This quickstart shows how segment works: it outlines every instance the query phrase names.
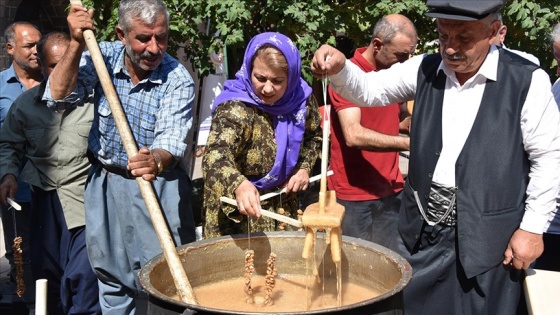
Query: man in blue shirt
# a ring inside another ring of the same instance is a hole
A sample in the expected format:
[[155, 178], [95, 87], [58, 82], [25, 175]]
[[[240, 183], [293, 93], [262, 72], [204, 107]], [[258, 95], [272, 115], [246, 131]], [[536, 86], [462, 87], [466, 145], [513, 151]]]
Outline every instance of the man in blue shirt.
[[[0, 73], [0, 127], [1, 127], [8, 111], [15, 99], [23, 92], [39, 84], [43, 80], [37, 54], [36, 46], [41, 37], [41, 33], [33, 24], [26, 22], [16, 22], [7, 27], [4, 33], [7, 53], [12, 57], [12, 63], [10, 67]], [[21, 245], [24, 269], [23, 276], [23, 282], [27, 287], [24, 292], [24, 300], [28, 303], [34, 303], [34, 282], [32, 277], [30, 264], [29, 229], [31, 210], [31, 190], [29, 184], [23, 182], [19, 182], [17, 193], [14, 200], [22, 206], [22, 211], [15, 211], [6, 206], [2, 205], [2, 223], [6, 252], [5, 256], [10, 264], [10, 282], [16, 284], [16, 268], [13, 261], [13, 255], [12, 244], [16, 236], [23, 237]], [[14, 228], [14, 214], [17, 234]], [[0, 204], [5, 204], [4, 199]]]
[[50, 106], [60, 110], [92, 98], [95, 105], [95, 116], [89, 136], [89, 146], [93, 165], [86, 185], [85, 198], [86, 220], [86, 239], [90, 261], [99, 281], [100, 298], [103, 314], [134, 314], [142, 293], [137, 273], [146, 262], [162, 251], [136, 181], [137, 176], [151, 182], [172, 235], [177, 245], [195, 241], [193, 214], [189, 198], [191, 189], [189, 177], [180, 162], [186, 151], [186, 137], [192, 123], [192, 107], [194, 96], [194, 83], [188, 71], [175, 59], [166, 53], [169, 29], [169, 13], [161, 0], [126, 0], [119, 3], [119, 21], [116, 31], [120, 41], [99, 43], [100, 49], [139, 150], [138, 154], [129, 157], [125, 152], [106, 98], [88, 52], [84, 52], [85, 44], [82, 30], [93, 29], [92, 11], [80, 6], [72, 6], [69, 11], [68, 22], [72, 39], [66, 54], [51, 73], [44, 96]]

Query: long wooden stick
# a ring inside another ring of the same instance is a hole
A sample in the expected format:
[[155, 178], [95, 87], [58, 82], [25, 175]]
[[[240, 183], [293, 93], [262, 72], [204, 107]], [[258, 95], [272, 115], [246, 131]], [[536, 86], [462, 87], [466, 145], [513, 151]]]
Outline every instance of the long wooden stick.
[[[285, 193], [287, 190], [285, 187], [266, 194], [261, 195], [260, 197], [260, 201], [262, 201], [281, 194]], [[323, 174], [318, 174], [320, 175], [316, 175], [309, 178], [309, 183], [311, 183], [321, 179], [322, 175]], [[330, 171], [327, 171], [327, 176], [329, 176], [333, 174], [334, 173], [332, 170], [328, 170]]]
[[[323, 134], [322, 143], [321, 166], [320, 188], [319, 197], [319, 213], [322, 214], [325, 212], [326, 202], [327, 180], [328, 155], [329, 145], [330, 120], [323, 120]], [[327, 110], [325, 107], [325, 111]]]
[[[136, 177], [137, 182], [151, 219], [173, 279], [179, 296], [183, 302], [191, 304], [197, 304], [193, 291], [177, 252], [172, 238], [167, 226], [152, 186], [150, 182], [144, 180], [140, 177]], [[85, 30], [83, 34], [86, 44], [89, 50], [97, 73], [105, 95], [108, 102], [126, 152], [128, 156], [135, 156], [138, 152], [136, 145], [125, 115], [113, 84], [105, 65], [100, 49], [94, 35], [93, 31], [89, 30]], [[70, 0], [70, 4], [82, 6], [81, 0]]]
[[[326, 202], [327, 180], [328, 156], [329, 148], [330, 122], [330, 104], [327, 104], [327, 100], [328, 78], [325, 73], [325, 76], [322, 80], [322, 88], [324, 105], [323, 116], [322, 118], [323, 124], [321, 162], [321, 176], [320, 180], [319, 205], [319, 213], [321, 214], [325, 213]], [[325, 61], [329, 60], [331, 56], [327, 56]]]
[[[259, 209], [262, 215], [276, 220], [282, 222], [286, 223], [299, 228], [303, 227], [303, 225], [301, 221], [282, 215], [274, 212], [263, 209]], [[222, 196], [221, 198], [220, 196], [220, 201], [224, 202], [237, 207], [237, 204], [236, 200], [228, 197]]]

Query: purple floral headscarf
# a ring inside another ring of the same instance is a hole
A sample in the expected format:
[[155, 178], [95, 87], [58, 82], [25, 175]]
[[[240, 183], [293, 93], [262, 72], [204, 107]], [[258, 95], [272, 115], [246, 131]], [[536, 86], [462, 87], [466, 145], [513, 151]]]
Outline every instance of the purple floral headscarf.
[[[214, 101], [213, 110], [220, 104], [230, 100], [238, 100], [264, 111], [272, 116], [274, 130], [277, 147], [275, 162], [269, 173], [262, 178], [247, 178], [259, 189], [272, 189], [284, 183], [291, 174], [297, 162], [305, 130], [306, 112], [306, 102], [312, 91], [310, 86], [301, 78], [301, 58], [298, 50], [291, 39], [280, 33], [272, 32], [266, 32], [253, 37], [246, 48], [242, 67], [236, 74], [235, 79], [225, 81], [224, 90]], [[271, 105], [267, 105], [258, 97], [253, 88], [251, 76], [253, 58], [259, 48], [266, 44], [269, 44], [281, 51], [288, 62], [288, 84], [285, 92], [281, 99]]]

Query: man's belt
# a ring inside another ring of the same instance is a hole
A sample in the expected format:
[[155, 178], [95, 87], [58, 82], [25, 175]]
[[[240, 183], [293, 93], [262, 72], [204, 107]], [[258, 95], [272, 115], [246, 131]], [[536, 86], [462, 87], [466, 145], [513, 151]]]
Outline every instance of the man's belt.
[[87, 157], [91, 165], [98, 166], [100, 166], [108, 172], [114, 174], [127, 178], [131, 179], [136, 177], [131, 174], [132, 173], [125, 168], [123, 168], [116, 166], [110, 165], [106, 165], [100, 162], [94, 155], [90, 150], [87, 150]]
[[124, 169], [120, 167], [111, 165], [105, 165], [102, 163], [98, 162], [99, 165], [108, 172], [114, 174], [119, 175], [126, 178], [133, 179], [136, 177], [132, 175], [130, 171], [124, 168]]
[[425, 212], [421, 203], [417, 192], [414, 190], [414, 195], [420, 212], [424, 221], [425, 221], [432, 226], [437, 225], [456, 226], [457, 222], [456, 205], [456, 195], [457, 189], [454, 187], [447, 187], [437, 183], [432, 182], [429, 193], [427, 197], [428, 201], [428, 206]]
[[[132, 179], [136, 178], [136, 177], [132, 175], [130, 171], [125, 168], [122, 168], [118, 166], [110, 165], [106, 165], [99, 161], [90, 150], [87, 151], [87, 155], [89, 162], [93, 165], [98, 165], [100, 166], [108, 172], [114, 174], [119, 175], [126, 178]], [[169, 172], [174, 170], [179, 167], [179, 163], [175, 163], [175, 164], [168, 168], [163, 171], [163, 173]]]

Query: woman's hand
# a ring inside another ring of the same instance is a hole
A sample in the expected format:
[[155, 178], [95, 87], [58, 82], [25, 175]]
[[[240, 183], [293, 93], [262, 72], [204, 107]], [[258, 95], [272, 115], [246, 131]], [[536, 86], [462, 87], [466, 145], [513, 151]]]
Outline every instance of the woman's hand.
[[260, 211], [261, 207], [260, 202], [260, 195], [258, 191], [254, 185], [249, 181], [245, 180], [236, 188], [235, 193], [236, 199], [240, 213], [250, 216], [258, 218], [261, 216]]
[[300, 191], [305, 190], [308, 188], [310, 179], [308, 170], [304, 169], [300, 169], [293, 175], [292, 175], [285, 186], [287, 194], [291, 192], [296, 192]]

